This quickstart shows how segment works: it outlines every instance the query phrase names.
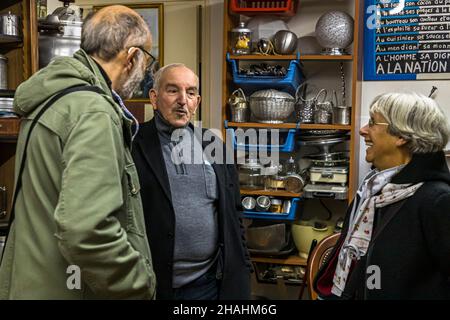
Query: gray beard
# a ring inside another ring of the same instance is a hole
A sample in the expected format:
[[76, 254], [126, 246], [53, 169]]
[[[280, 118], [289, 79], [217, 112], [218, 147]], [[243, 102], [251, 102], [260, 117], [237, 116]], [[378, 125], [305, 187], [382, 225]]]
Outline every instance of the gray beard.
[[122, 86], [122, 88], [117, 91], [118, 95], [124, 100], [130, 99], [132, 97], [134, 92], [138, 87], [144, 78], [145, 74], [145, 70], [142, 70], [141, 65], [137, 65], [133, 70], [131, 74]]

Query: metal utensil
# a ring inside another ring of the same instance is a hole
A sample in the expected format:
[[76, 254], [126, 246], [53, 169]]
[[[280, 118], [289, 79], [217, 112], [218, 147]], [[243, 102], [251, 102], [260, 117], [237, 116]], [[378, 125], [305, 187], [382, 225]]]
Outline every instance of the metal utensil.
[[340, 66], [341, 84], [342, 101], [342, 105], [345, 106], [346, 104], [346, 92], [345, 79], [344, 66], [343, 62], [340, 62]]

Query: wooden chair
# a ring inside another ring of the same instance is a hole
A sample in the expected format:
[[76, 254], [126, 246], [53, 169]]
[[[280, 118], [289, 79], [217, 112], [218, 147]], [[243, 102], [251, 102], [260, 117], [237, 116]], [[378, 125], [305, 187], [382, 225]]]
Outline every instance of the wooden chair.
[[334, 246], [335, 246], [340, 236], [340, 233], [336, 233], [325, 238], [318, 244], [310, 254], [308, 261], [307, 271], [307, 282], [308, 290], [311, 300], [317, 300], [318, 294], [314, 291], [313, 286], [314, 279], [321, 266], [329, 259]]

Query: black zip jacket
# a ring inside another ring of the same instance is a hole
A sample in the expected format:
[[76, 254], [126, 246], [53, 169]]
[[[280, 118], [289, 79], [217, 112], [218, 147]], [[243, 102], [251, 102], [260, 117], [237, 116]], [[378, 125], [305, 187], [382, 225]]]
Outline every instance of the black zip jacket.
[[[390, 182], [397, 184], [413, 184], [425, 182], [412, 197], [376, 210], [373, 235], [367, 254], [354, 264], [341, 299], [450, 299], [450, 175], [444, 154], [441, 150], [435, 153], [421, 154], [414, 154], [412, 159]], [[338, 254], [348, 230], [349, 217], [352, 205], [350, 205], [346, 217], [342, 234], [335, 247], [328, 262], [319, 270], [314, 282], [314, 289], [324, 298], [337, 298], [330, 292]], [[375, 274], [374, 267], [379, 270], [379, 280], [380, 288], [369, 288], [366, 282], [373, 284]]]

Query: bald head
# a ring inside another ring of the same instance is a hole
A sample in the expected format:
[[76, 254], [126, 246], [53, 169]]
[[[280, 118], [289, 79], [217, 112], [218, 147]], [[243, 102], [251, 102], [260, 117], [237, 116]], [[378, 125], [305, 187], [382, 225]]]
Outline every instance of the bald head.
[[195, 72], [193, 71], [185, 65], [181, 63], [173, 63], [165, 66], [159, 69], [153, 76], [153, 87], [155, 90], [159, 90], [166, 74], [173, 69], [186, 69], [186, 72], [192, 74], [196, 81], [196, 88], [198, 92], [199, 86], [199, 79]]
[[135, 11], [127, 7], [119, 5], [114, 5], [105, 7], [87, 17], [84, 22], [83, 27], [81, 41], [81, 48], [91, 55], [99, 58], [107, 62], [116, 57], [121, 50], [134, 46], [151, 47], [151, 36], [149, 28], [141, 16]]

